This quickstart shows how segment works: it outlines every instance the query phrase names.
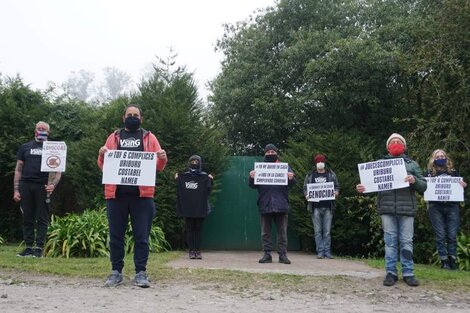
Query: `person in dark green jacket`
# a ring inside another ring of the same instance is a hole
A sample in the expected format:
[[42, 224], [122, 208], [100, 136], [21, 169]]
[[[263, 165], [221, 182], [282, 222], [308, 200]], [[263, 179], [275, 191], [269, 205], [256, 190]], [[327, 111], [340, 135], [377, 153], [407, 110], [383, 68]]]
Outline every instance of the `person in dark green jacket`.
[[[410, 286], [418, 286], [419, 282], [414, 275], [413, 250], [414, 219], [417, 209], [417, 201], [415, 192], [424, 193], [427, 187], [427, 183], [418, 164], [405, 154], [406, 148], [406, 140], [400, 134], [394, 133], [388, 139], [386, 143], [388, 154], [384, 159], [400, 158], [404, 159], [407, 172], [408, 175], [403, 179], [410, 184], [409, 187], [378, 192], [377, 199], [378, 212], [381, 217], [384, 234], [385, 250], [385, 258], [386, 276], [383, 284], [386, 286], [393, 286], [398, 279], [397, 267], [398, 255], [398, 250], [400, 253], [400, 259], [402, 270], [403, 280]], [[358, 192], [363, 193], [366, 191], [364, 185], [359, 184], [355, 187]]]

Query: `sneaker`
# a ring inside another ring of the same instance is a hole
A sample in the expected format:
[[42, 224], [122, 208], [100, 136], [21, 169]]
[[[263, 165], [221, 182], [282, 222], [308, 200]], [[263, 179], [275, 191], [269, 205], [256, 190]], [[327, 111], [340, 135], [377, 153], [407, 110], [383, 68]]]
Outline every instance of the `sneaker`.
[[108, 287], [115, 287], [121, 284], [123, 280], [123, 277], [121, 273], [116, 270], [112, 270], [112, 272], [110, 276], [107, 279], [105, 283], [105, 286]]
[[189, 258], [192, 259], [196, 259], [196, 255], [195, 251], [189, 251]]
[[325, 258], [324, 255], [318, 254], [317, 254], [316, 258], [319, 259], [324, 259]]
[[21, 252], [16, 254], [17, 257], [33, 257], [33, 249], [31, 247], [27, 247]]
[[33, 253], [32, 251], [33, 257], [40, 258], [42, 257], [43, 249], [38, 247], [34, 247], [36, 248], [33, 248]]
[[449, 269], [454, 270], [458, 270], [459, 268], [456, 258], [452, 256], [449, 256], [448, 261], [449, 265]]
[[288, 258], [286, 254], [283, 254], [279, 255], [279, 263], [287, 264], [291, 264], [291, 262]]
[[413, 286], [411, 287], [419, 286], [419, 283], [414, 276], [405, 276], [407, 277], [403, 277], [403, 279], [408, 286]]
[[387, 274], [383, 282], [383, 285], [386, 286], [393, 286], [398, 281], [398, 277], [395, 275], [391, 273], [387, 273]]
[[134, 280], [134, 284], [137, 286], [144, 288], [146, 288], [150, 287], [150, 283], [149, 282], [148, 277], [145, 271], [141, 271], [137, 273], [136, 274]]
[[202, 255], [200, 251], [195, 251], [195, 259], [202, 259]]
[[334, 257], [330, 254], [325, 254], [325, 259], [334, 259]]
[[267, 252], [266, 251], [261, 259], [259, 259], [259, 263], [272, 263], [272, 257], [270, 253]]

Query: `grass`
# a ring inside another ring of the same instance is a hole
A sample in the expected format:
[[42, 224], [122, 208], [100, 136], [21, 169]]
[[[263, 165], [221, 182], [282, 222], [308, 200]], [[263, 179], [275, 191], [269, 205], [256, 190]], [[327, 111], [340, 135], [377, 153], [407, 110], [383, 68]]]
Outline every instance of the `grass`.
[[[470, 272], [460, 271], [455, 271], [443, 270], [438, 266], [433, 265], [415, 264], [415, 270], [414, 268], [415, 276], [424, 284], [430, 285], [435, 288], [447, 291], [457, 290], [468, 291], [470, 292]], [[374, 260], [367, 260], [367, 264], [372, 267], [384, 269], [385, 264], [383, 259], [376, 259]]]
[[[335, 288], [345, 288], [350, 291], [351, 283], [356, 280], [350, 277], [338, 276], [307, 276], [270, 273], [258, 274], [232, 270], [179, 269], [167, 268], [167, 263], [182, 256], [185, 252], [177, 251], [159, 253], [151, 253], [148, 261], [147, 268], [149, 275], [160, 282], [185, 281], [208, 283], [214, 286], [228, 286], [231, 291], [241, 294], [252, 292], [256, 290], [293, 290], [301, 292], [314, 292], [320, 285], [335, 292]], [[104, 279], [110, 272], [110, 265], [109, 258], [26, 258], [16, 258], [16, 253], [20, 251], [21, 247], [9, 244], [0, 246], [0, 267], [6, 275], [10, 271], [28, 272], [34, 274], [56, 275], [87, 278]], [[416, 264], [415, 271], [417, 278], [425, 285], [438, 290], [447, 291], [458, 290], [464, 292], [470, 292], [470, 272], [459, 272], [444, 271], [436, 266]], [[124, 275], [130, 277], [134, 274], [132, 254], [125, 257], [125, 265]], [[360, 260], [366, 262], [369, 266], [381, 269], [385, 268], [383, 260]]]

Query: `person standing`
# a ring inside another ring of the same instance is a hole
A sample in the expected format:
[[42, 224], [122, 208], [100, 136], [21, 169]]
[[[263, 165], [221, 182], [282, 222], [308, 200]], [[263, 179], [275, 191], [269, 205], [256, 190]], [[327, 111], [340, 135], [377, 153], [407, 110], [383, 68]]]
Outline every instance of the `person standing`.
[[202, 228], [205, 217], [210, 213], [209, 196], [213, 186], [213, 177], [202, 170], [202, 158], [198, 155], [193, 155], [189, 158], [188, 167], [184, 172], [175, 174], [177, 189], [177, 210], [178, 216], [184, 217], [186, 225], [187, 237], [187, 243], [189, 250], [189, 259], [202, 259], [201, 249], [202, 239]]
[[[273, 220], [277, 228], [277, 250], [279, 257], [279, 263], [288, 264], [292, 264], [287, 255], [287, 231], [289, 206], [288, 201], [288, 189], [296, 183], [294, 173], [289, 166], [287, 175], [288, 179], [288, 185], [255, 185], [254, 180], [255, 174], [254, 170], [250, 171], [249, 180], [249, 186], [258, 190], [258, 202], [261, 224], [261, 230], [262, 242], [264, 254], [258, 263], [272, 263], [272, 259], [271, 252], [273, 248], [271, 234], [271, 229]], [[276, 146], [272, 144], [267, 144], [264, 150], [264, 162], [280, 162], [278, 156], [278, 150]]]
[[[107, 184], [104, 186], [110, 237], [110, 258], [112, 266], [112, 272], [106, 281], [105, 286], [114, 287], [122, 283], [123, 279], [122, 272], [124, 265], [124, 238], [130, 215], [134, 242], [134, 254], [135, 276], [134, 281], [135, 285], [145, 288], [150, 286], [146, 271], [146, 267], [149, 254], [149, 237], [153, 219], [156, 212], [154, 201], [155, 186], [135, 186]], [[131, 104], [126, 107], [122, 120], [124, 124], [124, 128], [118, 130], [109, 135], [104, 146], [100, 148], [97, 162], [99, 167], [103, 170], [104, 154], [109, 150], [122, 150], [133, 151], [156, 152], [157, 171], [161, 171], [165, 168], [167, 161], [166, 151], [162, 149], [155, 135], [140, 127], [144, 117], [141, 110], [137, 105]]]
[[54, 191], [61, 178], [61, 172], [41, 172], [41, 162], [43, 142], [47, 140], [50, 132], [49, 124], [41, 121], [36, 124], [35, 128], [34, 139], [22, 145], [17, 152], [17, 159], [13, 183], [14, 187], [14, 193], [13, 198], [15, 202], [20, 202], [21, 210], [23, 214], [23, 238], [26, 248], [21, 252], [16, 255], [19, 257], [42, 257], [43, 249], [46, 239], [49, 220], [49, 205], [47, 202], [48, 198]]
[[[325, 258], [329, 259], [333, 258], [331, 251], [331, 227], [333, 215], [335, 208], [335, 200], [325, 200], [317, 202], [308, 202], [307, 210], [312, 214], [312, 220], [314, 228], [314, 235], [316, 247], [317, 257], [319, 259]], [[306, 175], [303, 188], [305, 197], [308, 200], [307, 184], [314, 183], [319, 183], [334, 182], [335, 197], [339, 195], [339, 188], [340, 188], [336, 174], [330, 169], [326, 167], [326, 157], [322, 154], [317, 154], [314, 158], [314, 169]]]
[[[441, 267], [444, 269], [458, 270], [457, 257], [457, 235], [460, 221], [459, 206], [459, 202], [447, 201], [428, 201], [428, 212], [432, 227], [435, 234], [438, 254], [441, 261]], [[454, 167], [452, 160], [445, 151], [441, 149], [437, 149], [431, 154], [425, 175], [429, 177], [459, 177], [460, 175]], [[464, 189], [467, 185], [463, 180], [459, 182]]]
[[[404, 137], [394, 132], [386, 141], [386, 146], [388, 153], [383, 159], [404, 158], [407, 176], [403, 178], [405, 182], [409, 182], [409, 187], [378, 192], [377, 199], [378, 212], [381, 217], [384, 234], [385, 250], [385, 260], [386, 276], [383, 282], [384, 286], [393, 286], [398, 280], [397, 264], [399, 252], [403, 279], [410, 286], [418, 286], [419, 282], [414, 275], [413, 250], [414, 219], [417, 209], [417, 203], [415, 192], [424, 193], [427, 187], [427, 183], [418, 164], [405, 154], [407, 146]], [[358, 184], [355, 189], [360, 193], [366, 192], [364, 185]]]

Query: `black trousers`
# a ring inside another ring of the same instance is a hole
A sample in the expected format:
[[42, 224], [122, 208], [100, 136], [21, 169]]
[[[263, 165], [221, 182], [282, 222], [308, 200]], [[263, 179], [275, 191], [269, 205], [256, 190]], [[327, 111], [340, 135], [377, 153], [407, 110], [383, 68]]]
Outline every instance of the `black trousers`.
[[46, 203], [46, 198], [45, 183], [20, 182], [19, 186], [19, 190], [21, 197], [21, 201], [20, 203], [23, 214], [23, 237], [26, 247], [33, 247], [35, 243], [37, 247], [43, 248], [46, 240], [49, 220], [49, 207]]
[[186, 222], [187, 232], [187, 241], [188, 247], [190, 251], [200, 251], [201, 249], [202, 237], [202, 229], [204, 218], [191, 218], [187, 217], [186, 219], [185, 217]]
[[155, 206], [153, 198], [141, 198], [137, 196], [119, 196], [115, 199], [106, 200], [110, 237], [110, 258], [113, 270], [121, 272], [124, 266], [125, 246], [124, 239], [130, 215], [130, 218], [134, 240], [134, 258], [135, 272], [146, 271], [146, 267], [149, 254], [149, 237], [153, 219], [156, 212]]

